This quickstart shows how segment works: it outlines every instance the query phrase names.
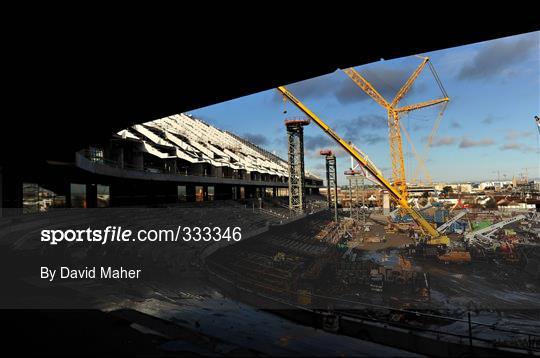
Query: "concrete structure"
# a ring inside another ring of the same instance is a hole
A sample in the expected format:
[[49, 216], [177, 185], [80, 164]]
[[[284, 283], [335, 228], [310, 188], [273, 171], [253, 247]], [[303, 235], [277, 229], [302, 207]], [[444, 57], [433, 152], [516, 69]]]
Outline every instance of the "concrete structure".
[[390, 197], [388, 191], [384, 190], [386, 191], [383, 191], [383, 214], [385, 215], [389, 215], [390, 213]]

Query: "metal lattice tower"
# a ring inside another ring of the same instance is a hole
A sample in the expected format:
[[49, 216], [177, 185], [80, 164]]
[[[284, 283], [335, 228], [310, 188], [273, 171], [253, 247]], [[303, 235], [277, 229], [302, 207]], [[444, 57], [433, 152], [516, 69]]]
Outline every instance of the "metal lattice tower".
[[305, 203], [304, 199], [305, 191], [304, 149], [303, 131], [303, 127], [311, 122], [305, 117], [293, 117], [285, 120], [285, 124], [287, 129], [288, 145], [289, 182], [289, 209], [303, 214], [305, 207]]
[[[321, 150], [320, 154], [325, 156], [326, 162], [327, 189], [327, 197], [328, 201], [329, 209], [334, 209], [335, 222], [339, 221], [338, 220], [337, 199], [338, 201], [337, 182], [337, 175], [336, 158], [331, 150]], [[334, 199], [332, 200], [331, 189], [334, 193]]]

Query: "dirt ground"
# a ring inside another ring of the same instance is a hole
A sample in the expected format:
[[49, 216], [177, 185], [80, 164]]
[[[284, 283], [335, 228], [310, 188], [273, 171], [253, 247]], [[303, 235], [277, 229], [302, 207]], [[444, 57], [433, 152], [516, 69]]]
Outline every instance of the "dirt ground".
[[[348, 246], [351, 248], [357, 248], [363, 250], [369, 251], [403, 247], [413, 242], [413, 240], [409, 238], [407, 234], [403, 233], [398, 233], [394, 234], [385, 232], [384, 226], [380, 223], [371, 221], [372, 225], [370, 225], [370, 231], [357, 234], [353, 239], [349, 241]], [[379, 242], [370, 242], [372, 238], [373, 241], [382, 240]]]

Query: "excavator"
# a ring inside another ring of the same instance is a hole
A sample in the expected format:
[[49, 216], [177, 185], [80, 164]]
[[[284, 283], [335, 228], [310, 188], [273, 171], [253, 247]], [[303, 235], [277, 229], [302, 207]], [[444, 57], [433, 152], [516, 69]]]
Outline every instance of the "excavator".
[[418, 224], [422, 231], [427, 237], [427, 244], [445, 247], [449, 246], [450, 242], [449, 238], [435, 229], [422, 215], [409, 205], [406, 194], [402, 194], [400, 190], [389, 182], [371, 162], [367, 159], [365, 155], [355, 148], [351, 143], [344, 140], [335, 132], [320, 118], [298, 99], [284, 86], [280, 86], [276, 89], [283, 95], [284, 101], [289, 100], [301, 111], [315, 123], [332, 139], [342, 147], [345, 151], [359, 162], [380, 184], [383, 188], [387, 190], [395, 202], [407, 213], [412, 217], [414, 221]]

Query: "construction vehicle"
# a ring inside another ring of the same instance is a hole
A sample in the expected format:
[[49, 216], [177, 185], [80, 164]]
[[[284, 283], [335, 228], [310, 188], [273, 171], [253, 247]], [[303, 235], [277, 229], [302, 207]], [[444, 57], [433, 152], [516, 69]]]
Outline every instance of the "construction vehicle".
[[376, 178], [380, 185], [387, 190], [392, 197], [413, 219], [420, 227], [424, 234], [428, 236], [427, 244], [434, 245], [448, 246], [450, 242], [448, 237], [440, 233], [426, 221], [424, 217], [409, 205], [406, 194], [404, 194], [398, 188], [393, 185], [357, 150], [348, 142], [343, 139], [335, 132], [320, 118], [308, 108], [299, 100], [284, 86], [279, 86], [278, 89], [286, 99], [290, 100], [294, 105], [314, 122], [329, 136], [341, 146], [346, 152], [357, 160], [372, 176]]
[[[387, 111], [388, 116], [389, 136], [390, 151], [392, 167], [392, 179], [400, 194], [406, 198], [407, 192], [401, 133], [401, 129], [403, 129], [420, 166], [422, 166], [428, 180], [431, 181], [424, 163], [424, 159], [419, 157], [404, 127], [400, 125], [400, 116], [411, 111], [443, 103], [447, 103], [449, 100], [448, 96], [435, 70], [428, 57], [416, 56], [422, 58], [422, 61], [397, 93], [390, 103], [361, 75], [353, 68], [348, 68], [343, 71], [368, 95]], [[427, 63], [442, 93], [443, 97], [438, 99], [427, 101], [420, 103], [398, 107], [399, 103], [409, 91]], [[437, 119], [436, 127], [439, 121]]]
[[467, 251], [459, 251], [455, 250], [455, 251], [448, 252], [442, 255], [439, 255], [438, 258], [441, 261], [447, 264], [450, 263], [460, 263], [471, 262], [471, 254]]

